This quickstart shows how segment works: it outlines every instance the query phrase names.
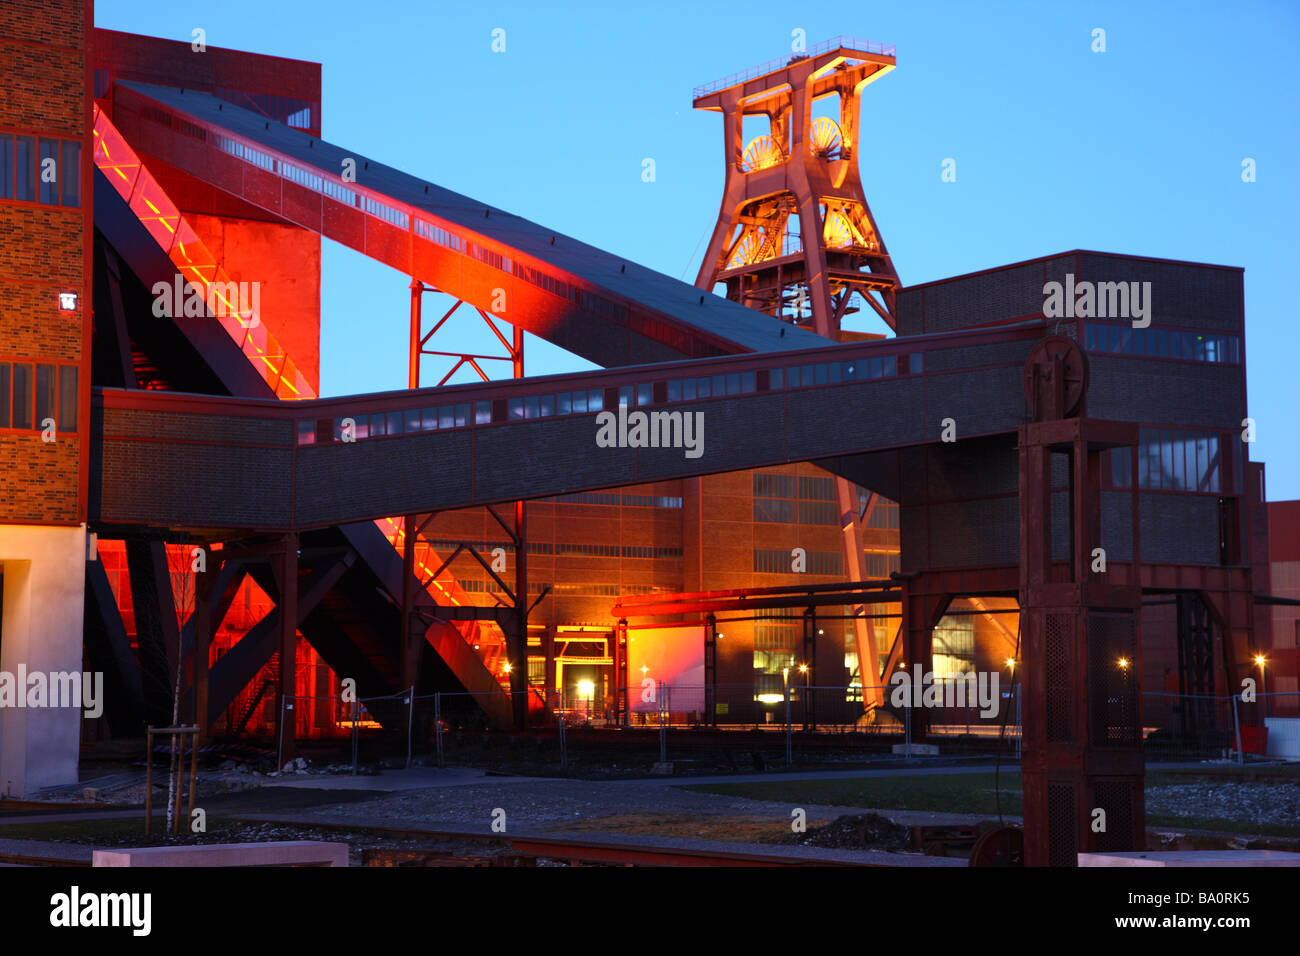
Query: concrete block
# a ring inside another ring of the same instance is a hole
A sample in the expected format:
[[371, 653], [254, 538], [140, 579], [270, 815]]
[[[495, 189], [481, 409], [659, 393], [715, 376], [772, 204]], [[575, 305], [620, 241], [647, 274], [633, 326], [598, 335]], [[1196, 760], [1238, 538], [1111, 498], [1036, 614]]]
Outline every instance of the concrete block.
[[168, 847], [135, 848], [111, 850], [94, 850], [93, 867], [227, 867], [250, 866], [319, 866], [348, 867], [348, 848], [346, 844], [314, 841], [283, 841], [278, 842], [221, 844]]
[[1083, 867], [1300, 867], [1300, 853], [1268, 850], [1214, 850], [1210, 851], [1133, 851], [1102, 853], [1078, 853], [1078, 866]]

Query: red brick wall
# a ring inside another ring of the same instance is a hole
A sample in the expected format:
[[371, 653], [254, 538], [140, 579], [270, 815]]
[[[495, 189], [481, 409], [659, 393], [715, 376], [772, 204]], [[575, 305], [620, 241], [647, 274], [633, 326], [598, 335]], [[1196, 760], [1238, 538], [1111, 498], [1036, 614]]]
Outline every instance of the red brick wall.
[[[0, 360], [40, 362], [74, 362], [80, 364], [78, 432], [46, 444], [38, 430], [0, 430], [0, 522], [75, 524], [85, 519], [85, 457], [89, 399], [90, 224], [92, 213], [89, 66], [87, 41], [93, 20], [93, 4], [87, 0], [6, 0], [0, 7], [0, 130], [81, 141], [81, 207], [70, 208], [0, 199]], [[78, 309], [60, 311], [58, 297], [61, 292], [78, 293]]]

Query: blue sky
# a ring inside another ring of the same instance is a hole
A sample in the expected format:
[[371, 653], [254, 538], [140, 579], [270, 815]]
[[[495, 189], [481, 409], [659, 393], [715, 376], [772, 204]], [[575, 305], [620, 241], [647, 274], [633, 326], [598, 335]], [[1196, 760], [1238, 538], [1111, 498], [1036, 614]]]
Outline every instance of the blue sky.
[[[803, 29], [809, 44], [840, 33], [897, 45], [898, 68], [864, 95], [861, 171], [869, 202], [904, 284], [912, 284], [1076, 248], [1244, 266], [1250, 411], [1259, 427], [1251, 458], [1267, 461], [1269, 499], [1300, 498], [1294, 281], [1300, 274], [1300, 174], [1300, 4], [1292, 2], [944, 3], [747, 3], [712, 7], [686, 2], [535, 4], [177, 2], [173, 0], [97, 0], [96, 23], [104, 27], [188, 41], [195, 26], [206, 30], [208, 44], [318, 61], [322, 66], [325, 139], [518, 214], [666, 273], [693, 281], [718, 209], [723, 177], [720, 118], [691, 109], [691, 87], [790, 52], [792, 30]], [[408, 278], [327, 241], [324, 250], [322, 372], [324, 394], [357, 393], [405, 386]], [[580, 361], [530, 337], [526, 371], [535, 374], [588, 367]], [[487, 344], [466, 319], [462, 338], [472, 348]], [[957, 182], [941, 182], [941, 162], [956, 159]], [[1256, 160], [1257, 182], [1242, 183], [1241, 162]], [[1093, 29], [1106, 30], [1106, 53], [1091, 51]], [[492, 53], [491, 32], [506, 30], [506, 52]], [[656, 160], [656, 182], [641, 181], [645, 157]]]

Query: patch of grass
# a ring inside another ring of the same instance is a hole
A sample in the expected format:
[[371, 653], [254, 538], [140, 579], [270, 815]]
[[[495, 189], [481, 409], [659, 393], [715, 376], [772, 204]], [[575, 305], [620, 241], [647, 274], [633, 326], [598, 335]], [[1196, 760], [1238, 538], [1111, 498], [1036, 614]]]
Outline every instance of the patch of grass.
[[[799, 805], [803, 803], [869, 809], [885, 809], [990, 815], [998, 813], [994, 773], [936, 774], [890, 777], [841, 778], [826, 780], [782, 781], [688, 786], [682, 789]], [[1006, 771], [998, 775], [998, 785], [1001, 791], [1001, 809], [1004, 814], [1018, 815], [1022, 812], [1020, 772]]]
[[[138, 817], [70, 820], [55, 820], [0, 826], [0, 838], [36, 840], [78, 844], [91, 844], [105, 847], [127, 844], [138, 846], [159, 846], [182, 842], [190, 842], [185, 834], [170, 840], [164, 833], [165, 817], [154, 818], [148, 838], [144, 832], [144, 821], [142, 812]], [[218, 838], [232, 825], [210, 814], [206, 821], [207, 833], [193, 836], [205, 842], [221, 842]]]
[[[814, 804], [864, 809], [903, 810], [984, 815], [996, 815], [993, 772], [972, 774], [943, 774], [794, 781], [775, 780], [751, 783], [694, 785], [682, 789], [795, 805]], [[1259, 824], [1244, 820], [1215, 817], [1189, 817], [1148, 813], [1145, 824], [1153, 826], [1300, 838], [1300, 825], [1280, 824]], [[1159, 786], [1221, 783], [1223, 776], [1176, 771], [1164, 771], [1146, 774], [1147, 789]], [[1017, 816], [1022, 814], [1021, 776], [1017, 771], [1000, 773], [1001, 813]], [[1290, 767], [1253, 769], [1275, 771], [1262, 776], [1259, 786], [1283, 785], [1294, 772]], [[1251, 778], [1232, 777], [1240, 782], [1249, 782]]]

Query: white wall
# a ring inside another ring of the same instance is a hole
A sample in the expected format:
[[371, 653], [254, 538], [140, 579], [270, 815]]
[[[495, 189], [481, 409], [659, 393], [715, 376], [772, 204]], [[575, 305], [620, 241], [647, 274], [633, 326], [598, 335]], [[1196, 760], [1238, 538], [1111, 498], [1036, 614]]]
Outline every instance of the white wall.
[[[15, 675], [21, 662], [29, 672], [82, 671], [86, 529], [78, 528], [13, 525], [0, 525], [0, 563], [3, 567], [3, 620], [0, 624], [0, 670]], [[71, 708], [48, 708], [37, 709], [0, 707], [0, 793], [11, 796], [28, 796], [43, 787], [77, 782], [81, 711]]]

